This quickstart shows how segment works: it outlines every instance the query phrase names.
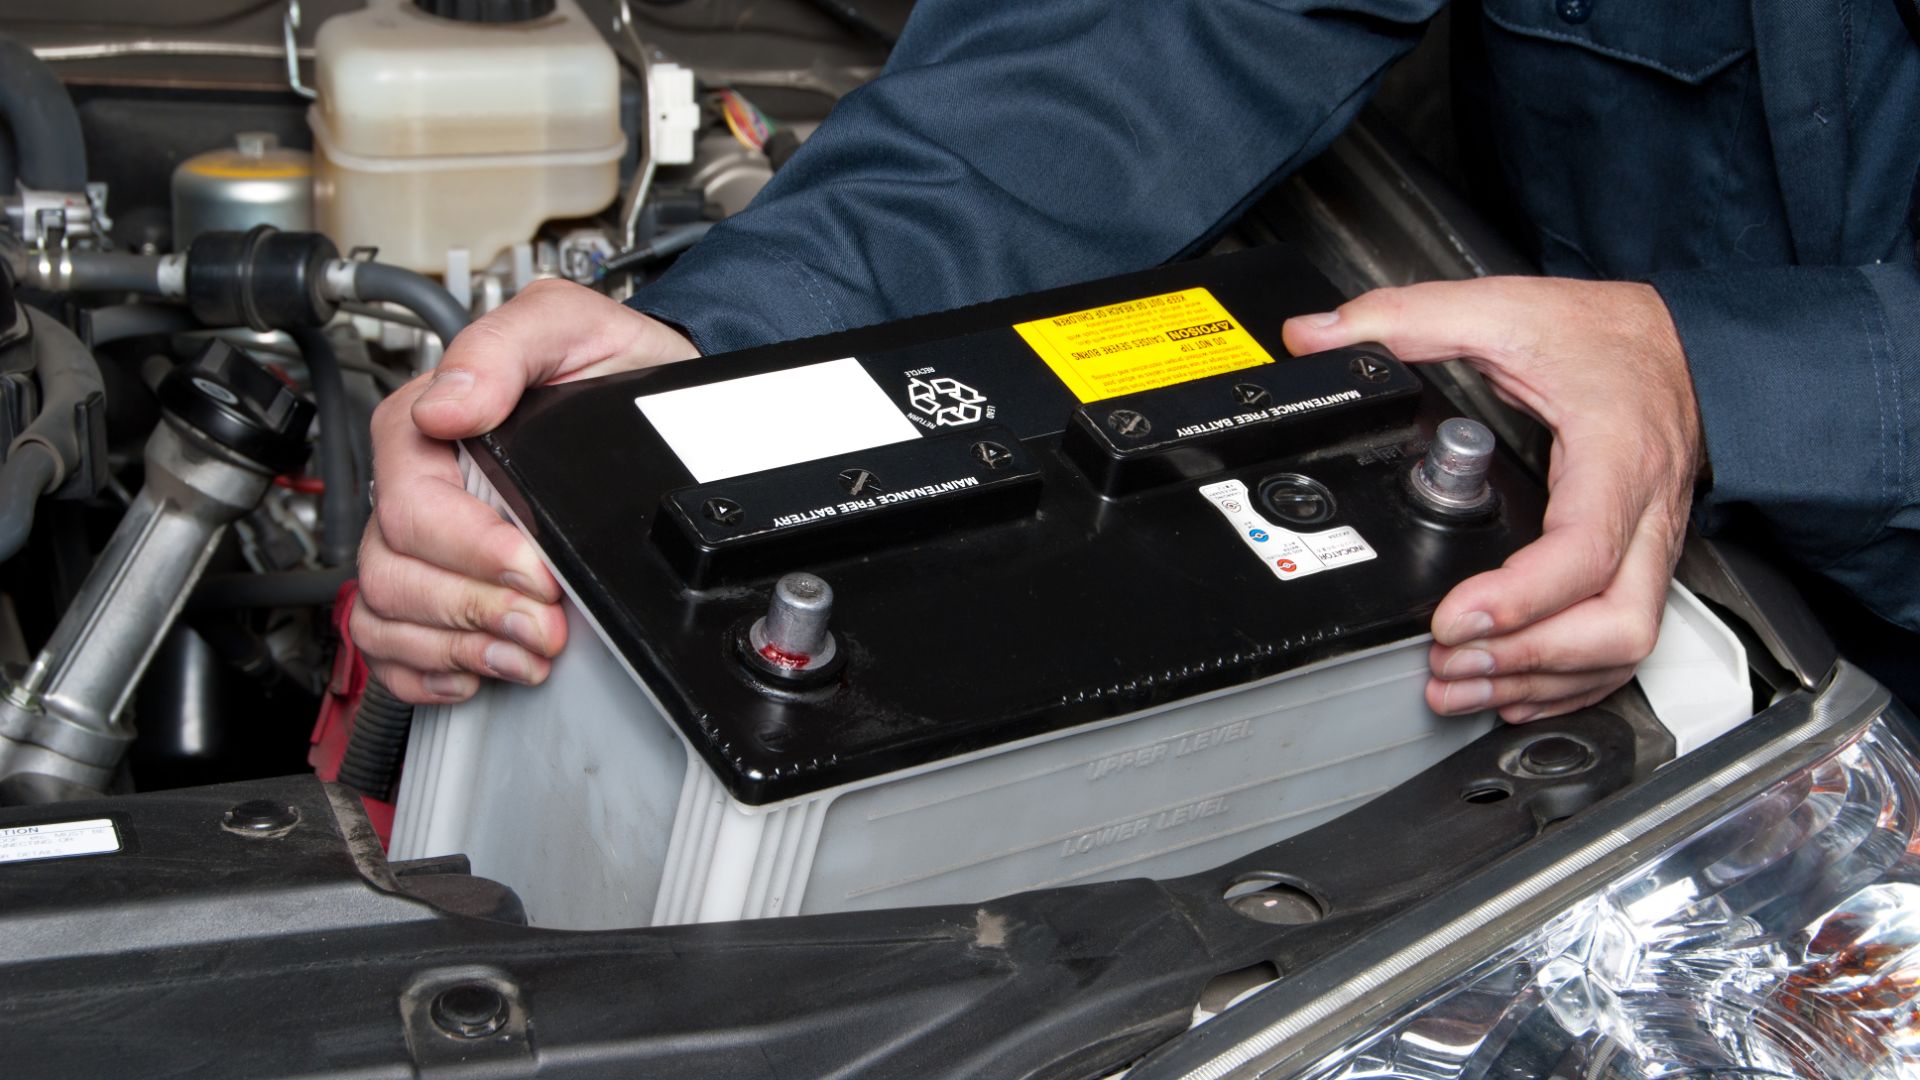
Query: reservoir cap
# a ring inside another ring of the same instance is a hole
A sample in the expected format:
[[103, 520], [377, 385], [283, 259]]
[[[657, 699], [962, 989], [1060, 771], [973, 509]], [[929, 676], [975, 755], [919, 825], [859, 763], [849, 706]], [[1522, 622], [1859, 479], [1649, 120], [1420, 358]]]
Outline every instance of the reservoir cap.
[[286, 473], [298, 468], [308, 458], [307, 432], [315, 414], [315, 405], [225, 341], [215, 341], [196, 359], [175, 369], [162, 380], [157, 392], [164, 414], [177, 425], [182, 425], [271, 473]]

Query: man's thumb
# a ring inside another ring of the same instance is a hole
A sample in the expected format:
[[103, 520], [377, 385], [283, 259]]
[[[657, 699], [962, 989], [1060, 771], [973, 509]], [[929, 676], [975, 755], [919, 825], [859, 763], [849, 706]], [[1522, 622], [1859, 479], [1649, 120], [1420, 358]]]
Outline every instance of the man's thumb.
[[470, 437], [490, 430], [503, 420], [517, 398], [520, 388], [513, 388], [511, 397], [502, 403], [494, 400], [504, 395], [484, 392], [495, 388], [482, 386], [475, 373], [467, 369], [442, 367], [435, 374], [413, 405], [411, 411], [415, 423], [426, 435], [447, 440]]

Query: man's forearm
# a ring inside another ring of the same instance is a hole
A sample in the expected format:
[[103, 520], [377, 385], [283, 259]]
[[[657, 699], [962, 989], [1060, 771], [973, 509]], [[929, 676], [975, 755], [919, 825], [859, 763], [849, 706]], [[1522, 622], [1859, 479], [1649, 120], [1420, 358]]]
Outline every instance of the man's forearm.
[[1920, 473], [1920, 275], [1910, 266], [1886, 264], [1866, 267], [1799, 267], [1744, 271], [1691, 271], [1656, 275], [1651, 279], [1671, 311], [1688, 356], [1703, 420], [1713, 480], [1700, 497], [1702, 525], [1711, 533], [1758, 519], [1788, 556], [1846, 588], [1885, 619], [1920, 630]]
[[850, 95], [746, 211], [719, 225], [662, 280], [635, 297], [635, 307], [679, 326], [707, 353], [818, 334], [1165, 263], [1235, 218], [1249, 198], [1323, 148], [1357, 114], [1385, 67], [1410, 47], [1442, 0], [1274, 0], [1050, 0], [998, 5], [922, 0], [883, 75]]

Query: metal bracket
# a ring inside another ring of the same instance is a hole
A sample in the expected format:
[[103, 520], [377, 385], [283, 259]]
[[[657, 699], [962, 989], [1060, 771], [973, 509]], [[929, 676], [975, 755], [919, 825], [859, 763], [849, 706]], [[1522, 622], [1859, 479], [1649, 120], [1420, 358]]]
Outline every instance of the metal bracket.
[[282, 24], [284, 54], [288, 86], [296, 94], [308, 100], [317, 100], [317, 92], [303, 83], [299, 69], [299, 60], [296, 33], [301, 23], [300, 0], [288, 0]]

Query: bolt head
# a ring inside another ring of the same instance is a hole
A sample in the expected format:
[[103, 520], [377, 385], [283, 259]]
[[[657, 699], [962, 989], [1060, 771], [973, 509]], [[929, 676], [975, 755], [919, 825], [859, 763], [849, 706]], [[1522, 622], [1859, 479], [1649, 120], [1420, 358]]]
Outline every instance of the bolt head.
[[1271, 884], [1237, 896], [1230, 895], [1226, 901], [1228, 907], [1236, 913], [1255, 921], [1275, 925], [1303, 925], [1319, 921], [1326, 914], [1320, 902], [1304, 889], [1289, 883], [1277, 881]]
[[510, 1005], [504, 994], [494, 987], [483, 983], [469, 982], [448, 988], [435, 997], [430, 1008], [430, 1018], [441, 1031], [451, 1037], [461, 1039], [479, 1039], [495, 1033], [505, 1026], [510, 1014]]
[[298, 811], [291, 806], [271, 800], [261, 799], [243, 802], [224, 812], [221, 823], [225, 830], [243, 835], [256, 836], [271, 836], [281, 834], [292, 828], [299, 820]]
[[1520, 762], [1527, 771], [1539, 776], [1561, 776], [1583, 771], [1594, 764], [1594, 754], [1586, 745], [1572, 738], [1554, 735], [1531, 742], [1521, 753]]

